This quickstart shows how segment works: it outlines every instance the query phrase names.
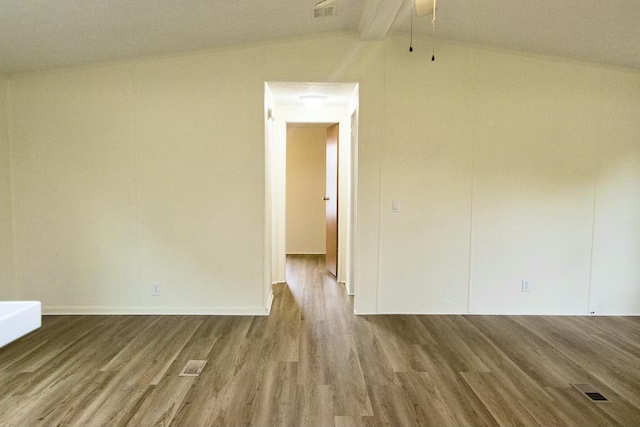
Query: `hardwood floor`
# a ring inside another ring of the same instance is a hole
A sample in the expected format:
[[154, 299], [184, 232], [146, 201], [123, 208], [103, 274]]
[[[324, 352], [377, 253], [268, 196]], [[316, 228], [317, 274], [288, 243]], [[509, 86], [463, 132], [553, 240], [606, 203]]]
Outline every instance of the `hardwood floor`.
[[[289, 286], [278, 286], [270, 317], [190, 316], [45, 316], [42, 328], [0, 350], [0, 426], [259, 426], [635, 426], [640, 425], [640, 317], [437, 316], [353, 316], [352, 299], [325, 271], [322, 257], [288, 257], [287, 272]], [[569, 384], [592, 383], [612, 404], [593, 404]], [[180, 372], [189, 359], [209, 360], [200, 377], [179, 377]]]

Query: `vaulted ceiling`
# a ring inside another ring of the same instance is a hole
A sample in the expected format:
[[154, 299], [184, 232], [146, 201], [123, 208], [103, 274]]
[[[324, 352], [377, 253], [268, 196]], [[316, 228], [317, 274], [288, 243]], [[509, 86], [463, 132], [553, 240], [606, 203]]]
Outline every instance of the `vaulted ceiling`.
[[[10, 74], [36, 70], [153, 55], [202, 50], [227, 45], [259, 42], [333, 31], [352, 31], [367, 39], [379, 39], [389, 31], [409, 31], [411, 0], [334, 0], [337, 16], [314, 19], [312, 11], [318, 0], [1, 0], [0, 5], [0, 74]], [[513, 49], [570, 57], [640, 69], [640, 0], [438, 0], [437, 37]], [[430, 17], [414, 19], [414, 29], [420, 33], [430, 32]]]

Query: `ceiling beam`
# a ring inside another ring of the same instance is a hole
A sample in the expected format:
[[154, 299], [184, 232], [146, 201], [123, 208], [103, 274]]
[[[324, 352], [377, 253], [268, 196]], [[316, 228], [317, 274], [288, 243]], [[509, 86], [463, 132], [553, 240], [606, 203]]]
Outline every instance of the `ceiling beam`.
[[402, 5], [405, 0], [368, 0], [362, 15], [358, 26], [358, 30], [361, 38], [367, 40], [380, 40], [385, 37], [396, 17]]

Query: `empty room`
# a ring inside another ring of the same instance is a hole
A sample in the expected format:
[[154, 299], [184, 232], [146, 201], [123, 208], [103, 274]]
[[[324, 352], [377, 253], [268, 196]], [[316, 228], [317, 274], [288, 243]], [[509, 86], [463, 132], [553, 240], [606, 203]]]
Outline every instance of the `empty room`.
[[243, 1], [159, 0], [46, 0], [38, 2], [0, 1], [0, 426], [579, 426], [640, 426], [640, 30], [640, 1], [496, 0], [256, 0]]

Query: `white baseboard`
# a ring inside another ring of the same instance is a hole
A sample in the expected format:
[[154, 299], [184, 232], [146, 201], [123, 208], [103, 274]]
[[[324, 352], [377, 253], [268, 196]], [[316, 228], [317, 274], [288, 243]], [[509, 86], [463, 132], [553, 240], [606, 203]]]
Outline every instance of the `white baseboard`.
[[326, 255], [326, 253], [324, 252], [287, 252], [286, 255]]
[[268, 316], [274, 293], [270, 294], [269, 307], [177, 307], [108, 307], [86, 306], [75, 307], [69, 306], [46, 306], [42, 307], [42, 314], [45, 315], [213, 315], [220, 316], [224, 315], [229, 316]]
[[269, 300], [267, 304], [267, 310], [266, 315], [268, 316], [270, 313], [272, 306], [274, 298], [274, 294], [272, 290], [270, 293]]
[[354, 309], [354, 314], [357, 315], [421, 315], [436, 315], [440, 316], [453, 315], [469, 315], [472, 313], [464, 312], [428, 312], [406, 311], [371, 311], [364, 311], [360, 312]]
[[349, 285], [344, 281], [339, 281], [338, 283], [345, 286], [345, 290], [347, 294], [347, 295], [352, 296], [354, 295], [354, 293], [352, 289], [350, 289]]

